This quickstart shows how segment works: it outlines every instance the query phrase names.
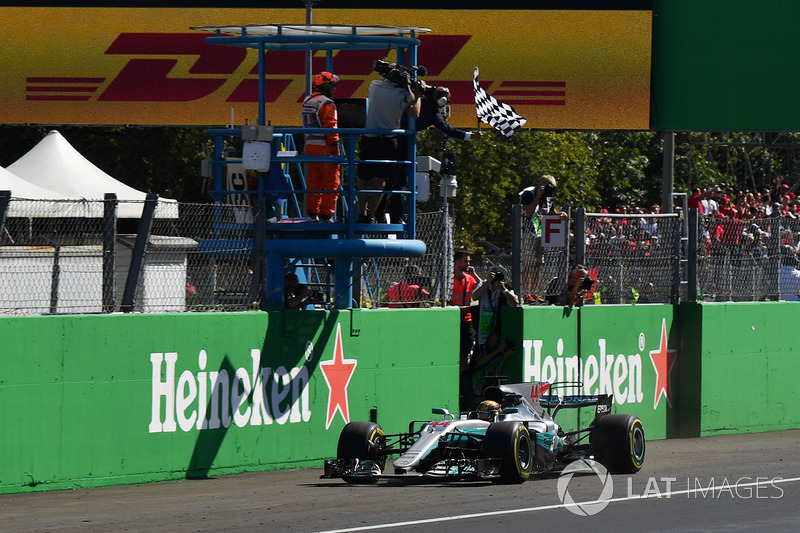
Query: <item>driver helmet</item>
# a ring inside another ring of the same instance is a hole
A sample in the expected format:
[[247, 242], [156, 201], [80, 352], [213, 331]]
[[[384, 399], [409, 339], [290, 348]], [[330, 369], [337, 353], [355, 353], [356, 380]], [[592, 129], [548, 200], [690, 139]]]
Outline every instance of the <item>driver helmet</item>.
[[501, 411], [501, 406], [498, 402], [490, 400], [483, 400], [479, 406], [477, 411], [477, 415], [479, 419], [490, 421], [494, 421], [497, 414]]

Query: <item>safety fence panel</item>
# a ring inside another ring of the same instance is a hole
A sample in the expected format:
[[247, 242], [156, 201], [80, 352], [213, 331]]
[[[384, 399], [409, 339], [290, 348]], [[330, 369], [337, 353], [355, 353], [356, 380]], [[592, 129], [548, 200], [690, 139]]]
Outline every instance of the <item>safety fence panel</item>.
[[773, 301], [783, 298], [797, 296], [797, 289], [781, 289], [780, 280], [782, 267], [796, 267], [798, 263], [798, 244], [800, 240], [800, 219], [772, 217], [742, 220], [700, 214], [698, 224], [697, 254], [698, 258], [698, 299], [706, 301]]
[[[424, 242], [427, 250], [423, 256], [415, 258], [394, 257], [365, 259], [362, 269], [361, 284], [361, 307], [380, 307], [378, 306], [401, 307], [424, 307], [445, 305], [452, 295], [453, 258], [453, 234], [454, 220], [445, 210], [426, 213], [416, 213], [416, 238]], [[392, 292], [392, 287], [405, 281], [407, 285], [400, 285]]]
[[584, 265], [588, 268], [591, 278], [597, 281], [586, 299], [586, 304], [615, 303], [668, 303], [672, 302], [676, 281], [676, 272], [682, 277], [680, 263], [675, 267], [683, 254], [681, 249], [682, 221], [678, 214], [668, 215], [610, 215], [606, 213], [585, 213], [585, 248]]
[[11, 315], [98, 313], [119, 311], [128, 303], [128, 311], [153, 313], [210, 310], [241, 310], [258, 304], [257, 288], [253, 289], [253, 272], [251, 266], [251, 228], [250, 211], [232, 205], [157, 203], [148, 239], [140, 255], [136, 253], [140, 222], [145, 202], [120, 201], [113, 213], [130, 218], [104, 218], [105, 201], [27, 200], [12, 198], [4, 212], [0, 235], [0, 314]]
[[252, 254], [252, 207], [220, 204], [181, 203], [180, 215], [177, 219], [158, 218], [154, 220], [139, 289], [144, 292], [136, 299], [144, 312], [208, 311], [233, 311], [259, 307], [261, 285], [254, 277]]
[[7, 316], [64, 313], [96, 313], [102, 311], [102, 266], [103, 262], [102, 231], [103, 201], [32, 200], [10, 199], [3, 212], [4, 216], [0, 222], [0, 315]]

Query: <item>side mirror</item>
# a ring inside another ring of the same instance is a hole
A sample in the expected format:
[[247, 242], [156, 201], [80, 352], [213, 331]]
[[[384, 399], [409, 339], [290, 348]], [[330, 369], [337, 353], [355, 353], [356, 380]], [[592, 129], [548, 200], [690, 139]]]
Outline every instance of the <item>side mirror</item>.
[[453, 419], [455, 418], [447, 409], [441, 408], [433, 408], [432, 411], [433, 414], [443, 415], [445, 417], [450, 417], [448, 418]]

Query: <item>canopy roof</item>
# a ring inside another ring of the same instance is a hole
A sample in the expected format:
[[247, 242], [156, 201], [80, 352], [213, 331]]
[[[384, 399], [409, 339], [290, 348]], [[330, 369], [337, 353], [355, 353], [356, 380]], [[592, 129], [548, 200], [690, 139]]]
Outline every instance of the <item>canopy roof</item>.
[[[115, 193], [119, 202], [118, 218], [140, 218], [146, 193], [137, 190], [117, 180], [97, 167], [76, 150], [58, 131], [52, 130], [39, 143], [7, 168], [9, 172], [31, 184], [69, 198], [92, 200], [103, 200], [106, 193]], [[169, 199], [160, 199], [155, 216], [163, 218], [177, 218], [177, 201]]]
[[396, 26], [364, 26], [342, 25], [312, 25], [294, 24], [290, 25], [276, 24], [267, 24], [263, 25], [236, 25], [214, 26], [192, 27], [193, 30], [222, 32], [230, 34], [264, 36], [312, 36], [317, 37], [354, 35], [367, 36], [399, 36], [432, 32], [427, 28]]
[[426, 28], [395, 26], [313, 25], [268, 25], [235, 25], [192, 27], [193, 30], [215, 32], [216, 36], [206, 38], [207, 43], [275, 50], [301, 50], [378, 49], [401, 46], [419, 45], [416, 35], [431, 32]]
[[10, 191], [12, 200], [9, 205], [7, 216], [12, 217], [42, 217], [40, 218], [102, 216], [102, 205], [94, 209], [79, 197], [69, 197], [26, 181], [0, 166], [0, 191]]

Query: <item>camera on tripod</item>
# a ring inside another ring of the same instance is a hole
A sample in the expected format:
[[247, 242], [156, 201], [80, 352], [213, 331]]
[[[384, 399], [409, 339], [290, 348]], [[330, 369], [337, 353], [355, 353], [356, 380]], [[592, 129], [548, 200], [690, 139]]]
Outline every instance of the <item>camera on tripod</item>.
[[373, 64], [373, 70], [398, 87], [406, 89], [413, 94], [417, 96], [421, 95], [423, 91], [420, 81], [414, 79], [413, 74], [416, 73], [420, 76], [425, 76], [428, 70], [423, 66], [411, 67], [407, 67], [393, 63], [389, 63], [382, 60], [376, 60]]

